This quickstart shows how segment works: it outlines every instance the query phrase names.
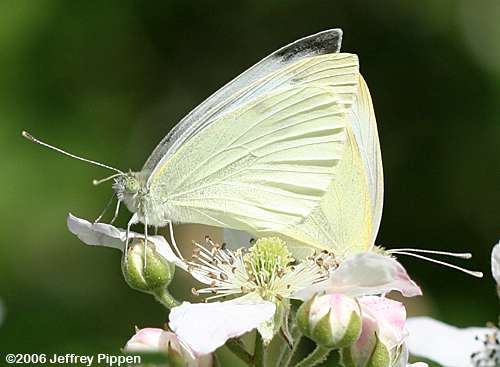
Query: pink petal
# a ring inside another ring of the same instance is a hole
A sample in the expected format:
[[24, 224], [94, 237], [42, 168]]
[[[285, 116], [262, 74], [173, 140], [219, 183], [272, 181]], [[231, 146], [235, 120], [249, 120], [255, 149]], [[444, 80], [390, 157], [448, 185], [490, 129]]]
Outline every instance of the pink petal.
[[355, 255], [345, 260], [336, 270], [332, 271], [329, 279], [314, 286], [295, 293], [293, 296], [298, 299], [307, 300], [316, 293], [342, 293], [354, 297], [369, 295], [385, 294], [393, 290], [397, 290], [407, 297], [410, 297], [423, 294], [415, 282], [411, 280], [403, 266], [393, 258], [383, 255], [369, 252]]
[[400, 344], [405, 338], [407, 334], [405, 329], [406, 315], [406, 310], [403, 304], [384, 297], [368, 296], [357, 299], [359, 300], [364, 315], [368, 315], [376, 321], [379, 331], [379, 336], [384, 343], [390, 348]]

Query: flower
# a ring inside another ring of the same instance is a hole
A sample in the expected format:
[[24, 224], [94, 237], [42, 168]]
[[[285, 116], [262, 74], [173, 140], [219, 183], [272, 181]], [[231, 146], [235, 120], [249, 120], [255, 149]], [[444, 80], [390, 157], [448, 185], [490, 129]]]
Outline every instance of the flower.
[[[207, 300], [229, 295], [238, 297], [230, 301], [200, 304], [193, 305], [187, 302], [173, 309], [170, 315], [170, 326], [183, 341], [199, 354], [212, 352], [229, 338], [241, 335], [253, 328], [257, 328], [265, 341], [269, 342], [272, 337], [286, 321], [287, 299], [309, 300], [314, 294], [337, 293], [355, 297], [365, 295], [381, 294], [397, 289], [407, 296], [421, 295], [420, 288], [410, 279], [402, 266], [394, 259], [384, 255], [372, 253], [365, 253], [352, 256], [338, 266], [333, 255], [325, 252], [297, 263], [291, 256], [284, 242], [277, 238], [259, 239], [246, 253], [243, 249], [232, 251], [207, 239], [208, 249], [196, 243], [195, 262], [190, 262], [189, 269], [190, 273], [209, 287], [194, 290], [194, 294], [210, 294]], [[247, 317], [244, 311], [251, 313], [252, 317]]]
[[[236, 300], [197, 305], [186, 303], [180, 306], [181, 311], [170, 314], [171, 326], [188, 345], [192, 346], [197, 353], [205, 353], [223, 345], [228, 338], [239, 336], [257, 327], [265, 343], [269, 343], [273, 337], [287, 320], [288, 301], [296, 291], [326, 279], [329, 255], [325, 254], [297, 264], [288, 249], [285, 242], [276, 237], [258, 239], [250, 249], [229, 250], [206, 238], [207, 248], [195, 242], [194, 261], [189, 262], [189, 270], [193, 276], [209, 287], [192, 290], [196, 295], [211, 294], [205, 300], [211, 300], [227, 296], [238, 296]], [[210, 334], [210, 330], [230, 321], [230, 329], [221, 333], [222, 339], [215, 338], [207, 340], [209, 347], [199, 343], [200, 336], [196, 329], [189, 330], [188, 324], [178, 322], [177, 317], [191, 311], [190, 317], [201, 317], [194, 325], [206, 325], [205, 333]], [[255, 317], [249, 319], [243, 314], [237, 316], [236, 312], [242, 310], [255, 313]], [[235, 317], [229, 321], [226, 317], [227, 313], [235, 311]], [[208, 323], [201, 319], [210, 312], [212, 313]], [[254, 326], [249, 329], [250, 324]], [[219, 315], [220, 319], [215, 320]]]
[[194, 294], [212, 294], [207, 300], [233, 295], [253, 294], [258, 298], [273, 302], [277, 302], [287, 298], [291, 298], [295, 292], [326, 279], [328, 267], [327, 262], [331, 260], [328, 254], [296, 264], [284, 241], [276, 237], [258, 239], [248, 251], [241, 249], [234, 251], [228, 250], [206, 238], [207, 244], [212, 247], [208, 249], [195, 242], [196, 250], [193, 257], [197, 262], [190, 262], [189, 272], [196, 278], [210, 287], [194, 290]]
[[493, 248], [491, 256], [491, 269], [493, 277], [495, 280], [497, 284], [497, 292], [500, 298], [500, 242], [493, 247]]
[[146, 328], [137, 330], [136, 334], [131, 337], [124, 348], [124, 352], [135, 353], [166, 353], [169, 357], [169, 365], [176, 366], [199, 367], [209, 367], [213, 365], [213, 357], [209, 355], [198, 358], [195, 358], [190, 350], [181, 345], [180, 341], [174, 333], [157, 328]]
[[[187, 302], [172, 308], [169, 318], [169, 326], [176, 333], [176, 337], [197, 356], [208, 355], [231, 338], [237, 337], [253, 329], [257, 328], [267, 344], [280, 328], [287, 329], [286, 325], [290, 299], [308, 300], [315, 294], [337, 294], [341, 299], [345, 296], [354, 297], [384, 293], [397, 289], [407, 297], [421, 294], [420, 288], [410, 279], [402, 265], [389, 256], [373, 253], [355, 254], [338, 265], [334, 255], [326, 251], [298, 262], [293, 258], [284, 241], [276, 237], [258, 239], [250, 249], [230, 250], [207, 239], [208, 248], [195, 243], [194, 261], [185, 261], [179, 252], [175, 254], [166, 240], [161, 236], [149, 236], [147, 248], [151, 248], [164, 259], [187, 271], [207, 287], [193, 290], [195, 294], [209, 294], [206, 301], [226, 296], [237, 297], [229, 301], [194, 304]], [[105, 224], [89, 222], [70, 215], [68, 219], [68, 228], [86, 244], [113, 247], [124, 251], [127, 231]], [[136, 255], [138, 265], [133, 268], [139, 271], [145, 254], [131, 246], [132, 255]], [[128, 239], [144, 243], [144, 236], [131, 231]], [[167, 307], [175, 306], [169, 303]]]
[[316, 296], [301, 305], [297, 313], [297, 319], [298, 325], [303, 334], [309, 337], [319, 345], [330, 348], [344, 348], [349, 346], [355, 342], [359, 337], [361, 332], [361, 310], [359, 305], [353, 298], [340, 294], [327, 294], [329, 295]]
[[446, 367], [469, 367], [473, 366], [482, 367], [494, 367], [498, 365], [500, 358], [500, 350], [498, 330], [494, 327], [484, 328], [478, 327], [458, 328], [433, 319], [429, 317], [417, 317], [408, 319], [407, 326], [409, 332], [408, 345], [409, 350], [412, 354], [430, 359]]
[[351, 347], [343, 349], [341, 353], [344, 366], [349, 367], [360, 367], [364, 366], [385, 367], [400, 365], [406, 366], [408, 358], [408, 352], [404, 342], [407, 336], [407, 332], [405, 327], [406, 311], [403, 304], [383, 297], [373, 296], [366, 296], [358, 299], [362, 312], [362, 329], [360, 337]]

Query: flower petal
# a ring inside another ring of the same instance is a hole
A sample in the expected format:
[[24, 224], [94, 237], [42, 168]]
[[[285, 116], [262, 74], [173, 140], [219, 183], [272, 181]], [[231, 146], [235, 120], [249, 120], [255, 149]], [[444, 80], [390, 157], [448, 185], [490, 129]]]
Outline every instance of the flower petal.
[[272, 318], [276, 310], [275, 303], [264, 301], [257, 303], [249, 303], [236, 299], [231, 301], [193, 304], [185, 302], [180, 306], [171, 309], [169, 326], [176, 334], [180, 340], [188, 346], [198, 356], [204, 355], [212, 352], [224, 344], [227, 340], [241, 335], [256, 328], [262, 323]]
[[407, 335], [405, 328], [406, 314], [406, 310], [403, 304], [399, 302], [383, 297], [371, 296], [366, 296], [358, 299], [361, 306], [363, 314], [367, 314], [376, 320], [379, 335], [378, 336], [389, 349], [401, 344]]
[[[408, 318], [406, 325], [409, 332], [408, 345], [411, 354], [427, 358], [447, 367], [472, 367], [471, 354], [481, 350], [484, 346], [480, 338], [492, 330], [487, 328], [472, 327], [461, 329], [427, 317]], [[480, 340], [475, 340], [478, 335]]]
[[72, 215], [71, 213], [68, 214], [67, 223], [68, 229], [86, 244], [91, 245], [110, 247], [120, 249], [122, 252], [124, 248], [124, 239], [120, 230], [112, 225], [101, 223], [90, 223], [90, 222]]
[[145, 328], [136, 332], [127, 343], [124, 350], [130, 352], [168, 352], [169, 343], [176, 351], [180, 351], [180, 346], [176, 339], [176, 335], [158, 328]]
[[295, 293], [294, 298], [306, 300], [316, 293], [326, 292], [327, 293], [342, 293], [354, 297], [369, 295], [383, 294], [393, 290], [397, 290], [407, 297], [417, 296], [423, 294], [415, 282], [411, 280], [403, 266], [393, 258], [383, 255], [369, 252], [354, 255], [346, 259], [336, 270], [332, 271], [329, 279], [314, 286]]
[[493, 247], [493, 248], [491, 256], [491, 264], [492, 274], [498, 286], [500, 287], [500, 242]]
[[[115, 248], [123, 251], [125, 246], [126, 236], [126, 230], [115, 227], [109, 224], [99, 223], [93, 223], [75, 216], [70, 213], [67, 219], [67, 223], [68, 229], [87, 245], [103, 246]], [[187, 271], [187, 265], [179, 257], [175, 255], [166, 239], [162, 236], [148, 236], [148, 242], [154, 245], [156, 251], [168, 261], [176, 265]], [[145, 239], [144, 235], [132, 231], [128, 233], [130, 239], [138, 238], [139, 239]]]

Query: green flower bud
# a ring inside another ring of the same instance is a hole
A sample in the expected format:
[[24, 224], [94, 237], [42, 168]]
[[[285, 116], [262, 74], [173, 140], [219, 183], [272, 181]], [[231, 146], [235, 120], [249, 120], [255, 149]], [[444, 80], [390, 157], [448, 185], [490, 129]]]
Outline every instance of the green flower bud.
[[330, 348], [344, 348], [350, 346], [359, 338], [361, 331], [361, 314], [359, 306], [355, 300], [349, 297], [339, 294], [332, 294], [330, 295], [316, 296], [301, 305], [297, 313], [297, 319], [298, 325], [304, 335], [310, 338], [320, 346]]
[[177, 302], [168, 294], [167, 287], [173, 278], [175, 269], [175, 265], [167, 261], [164, 257], [157, 253], [154, 246], [150, 243], [145, 246], [143, 239], [134, 239], [129, 246], [127, 253], [122, 258], [122, 271], [127, 284], [133, 289], [154, 295], [162, 304], [169, 308], [176, 306]]

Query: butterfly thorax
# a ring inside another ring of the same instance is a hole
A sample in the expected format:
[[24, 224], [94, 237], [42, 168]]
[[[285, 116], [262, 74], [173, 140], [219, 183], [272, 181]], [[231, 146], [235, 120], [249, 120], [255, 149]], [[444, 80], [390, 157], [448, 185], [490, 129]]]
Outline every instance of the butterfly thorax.
[[130, 212], [138, 214], [137, 215], [140, 222], [155, 226], [161, 226], [165, 225], [165, 217], [163, 211], [159, 210], [162, 207], [156, 202], [155, 197], [151, 192], [147, 185], [147, 174], [143, 172], [129, 172], [116, 178], [113, 187], [116, 193], [118, 200], [122, 202], [126, 205]]

